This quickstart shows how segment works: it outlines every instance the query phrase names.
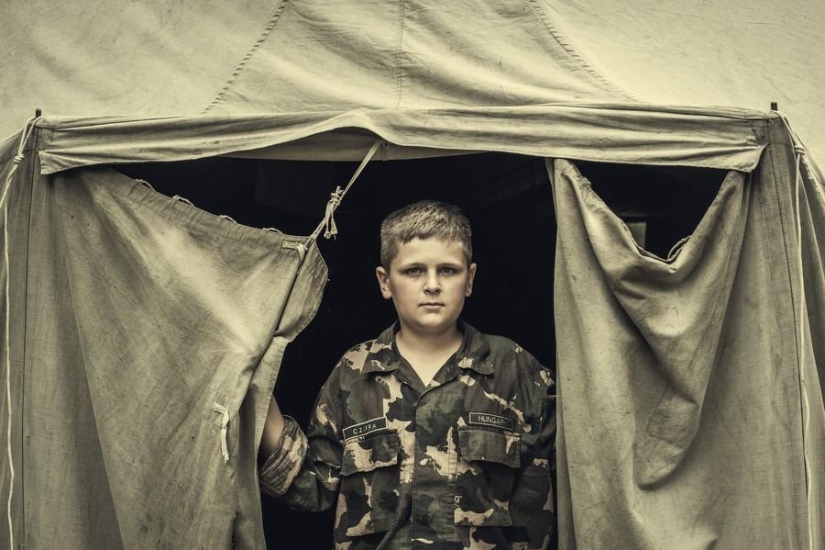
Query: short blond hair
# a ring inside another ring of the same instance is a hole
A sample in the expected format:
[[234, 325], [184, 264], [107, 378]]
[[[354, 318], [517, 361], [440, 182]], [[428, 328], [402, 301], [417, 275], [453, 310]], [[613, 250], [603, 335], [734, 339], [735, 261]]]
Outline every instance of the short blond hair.
[[392, 259], [397, 255], [399, 247], [415, 239], [435, 238], [447, 242], [458, 242], [461, 246], [469, 266], [472, 260], [472, 230], [469, 220], [459, 207], [442, 201], [424, 200], [406, 206], [392, 212], [382, 222], [380, 232], [380, 260], [383, 267], [389, 269]]

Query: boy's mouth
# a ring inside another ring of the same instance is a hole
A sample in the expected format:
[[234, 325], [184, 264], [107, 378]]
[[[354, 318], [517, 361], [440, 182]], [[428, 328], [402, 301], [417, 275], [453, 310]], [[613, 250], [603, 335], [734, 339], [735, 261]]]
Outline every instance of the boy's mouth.
[[422, 307], [429, 307], [442, 306], [445, 304], [438, 302], [426, 302], [421, 304]]

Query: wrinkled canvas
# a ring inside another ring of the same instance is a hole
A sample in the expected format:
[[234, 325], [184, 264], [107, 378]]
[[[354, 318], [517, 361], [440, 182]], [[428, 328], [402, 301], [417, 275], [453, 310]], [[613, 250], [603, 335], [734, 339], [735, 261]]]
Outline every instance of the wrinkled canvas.
[[638, 247], [626, 226], [597, 195], [573, 163], [564, 160], [548, 161], [558, 218], [555, 293], [559, 394], [557, 455], [559, 476], [560, 549], [614, 548], [692, 550], [759, 548], [823, 548], [823, 402], [817, 367], [822, 368], [823, 233], [825, 218], [822, 181], [802, 152], [777, 143], [754, 173], [728, 172], [712, 205], [687, 241], [662, 259]]
[[362, 108], [426, 109], [476, 105], [503, 106], [612, 101], [631, 98], [642, 104], [741, 107], [768, 110], [772, 101], [792, 120], [820, 166], [825, 165], [825, 134], [819, 130], [825, 107], [818, 94], [825, 83], [825, 51], [820, 30], [825, 22], [825, 5], [819, 0], [799, 0], [781, 5], [773, 0], [723, 0], [688, 6], [682, 1], [658, 2], [653, 10], [648, 0], [600, 0], [594, 3], [553, 0], [419, 0], [412, 2], [377, 0], [312, 0], [163, 2], [156, 0], [132, 0], [126, 5], [84, 1], [31, 0], [0, 2], [0, 47], [9, 54], [0, 60], [0, 105], [0, 139], [18, 130], [39, 106], [46, 115], [98, 116], [102, 115], [177, 116], [208, 112], [245, 113], [324, 111], [342, 112]]
[[[292, 237], [275, 231], [245, 227], [161, 194], [108, 168], [33, 179], [29, 215], [25, 198], [17, 195], [16, 212], [27, 219], [29, 231], [11, 234], [11, 259], [26, 264], [25, 277], [15, 280], [11, 299], [16, 315], [10, 350], [15, 373], [13, 412], [22, 440], [15, 439], [17, 475], [13, 517], [17, 540], [32, 548], [253, 548], [264, 547], [256, 455], [266, 409], [285, 346], [309, 322], [319, 304], [327, 270], [316, 248], [303, 237]], [[9, 539], [4, 520], [3, 537]]]
[[[604, 162], [721, 168], [747, 174], [733, 174], [700, 228], [671, 263], [635, 251], [617, 220], [568, 196], [567, 207], [557, 200], [560, 239], [556, 277], [560, 391], [558, 459], [561, 547], [718, 548], [762, 547], [761, 535], [780, 548], [822, 548], [824, 427], [821, 384], [824, 354], [823, 177], [779, 114], [732, 109], [669, 108], [646, 105], [584, 103], [406, 109], [380, 108], [334, 112], [234, 113], [157, 119], [44, 117], [38, 122], [9, 194], [11, 247], [10, 401], [0, 397], [0, 413], [9, 420], [15, 476], [11, 515], [17, 539], [53, 546], [59, 531], [61, 547], [89, 547], [89, 540], [117, 549], [124, 541], [200, 540], [189, 528], [200, 509], [215, 513], [215, 525], [203, 531], [228, 541], [231, 516], [238, 548], [259, 532], [253, 461], [266, 387], [271, 388], [283, 343], [258, 324], [260, 339], [231, 340], [250, 314], [279, 309], [258, 286], [229, 290], [234, 299], [220, 300], [224, 280], [197, 280], [219, 316], [204, 315], [197, 296], [190, 325], [198, 334], [159, 329], [177, 317], [157, 295], [192, 298], [192, 281], [217, 269], [205, 260], [183, 262], [154, 223], [122, 213], [123, 200], [109, 200], [84, 186], [59, 190], [56, 182], [108, 182], [108, 170], [87, 168], [113, 163], [174, 161], [219, 155], [276, 158], [287, 148], [289, 159], [360, 159], [378, 135], [387, 141], [377, 158], [437, 151], [493, 151]], [[172, 391], [191, 381], [199, 398], [189, 405], [155, 399], [148, 364], [131, 362], [136, 355], [162, 353], [175, 368], [190, 355], [196, 364], [217, 368], [207, 357], [244, 357], [226, 370], [226, 385], [200, 377], [163, 378]], [[202, 244], [223, 260], [223, 237], [231, 221], [197, 214], [183, 203], [173, 203], [181, 216], [166, 228], [190, 253]], [[158, 303], [157, 323], [124, 323], [110, 306], [137, 312], [148, 299]], [[0, 177], [10, 172], [18, 138], [0, 145]], [[196, 454], [157, 419], [179, 419], [181, 432], [196, 437]], [[111, 481], [125, 461], [148, 493], [136, 496], [131, 481]], [[178, 236], [194, 222], [207, 224], [215, 240]], [[146, 449], [170, 448], [180, 461], [172, 476], [161, 455]], [[173, 498], [188, 493], [191, 480], [207, 484], [183, 506]], [[304, 320], [303, 300], [287, 300], [285, 312]], [[136, 249], [118, 237], [122, 221], [134, 230]], [[319, 289], [314, 267], [294, 283]], [[135, 390], [115, 395], [110, 385], [114, 376]], [[211, 472], [206, 480], [192, 477], [189, 460]], [[10, 467], [0, 474], [0, 494], [9, 494]], [[129, 203], [147, 188], [129, 181]], [[90, 337], [99, 329], [110, 340], [111, 350]], [[264, 306], [253, 310], [244, 301], [249, 291]], [[284, 324], [286, 340], [304, 321]], [[215, 403], [228, 411], [227, 436], [222, 433], [223, 416]], [[135, 497], [125, 513], [121, 496]], [[0, 541], [7, 538], [7, 525], [0, 521]], [[276, 315], [261, 325], [281, 326]], [[681, 305], [674, 321], [671, 298]], [[315, 266], [310, 247], [304, 265]], [[679, 268], [669, 276], [664, 264]]]

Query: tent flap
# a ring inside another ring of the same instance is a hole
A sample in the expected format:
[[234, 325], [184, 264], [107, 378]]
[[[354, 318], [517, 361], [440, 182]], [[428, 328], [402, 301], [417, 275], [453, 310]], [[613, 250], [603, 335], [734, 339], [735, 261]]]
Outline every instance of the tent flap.
[[158, 194], [145, 185], [105, 167], [48, 177], [34, 177], [29, 237], [14, 235], [11, 253], [28, 250], [28, 277], [21, 287], [26, 293], [25, 347], [11, 346], [12, 364], [22, 365], [25, 373], [13, 390], [25, 406], [15, 411], [23, 430], [25, 509], [14, 521], [25, 522], [27, 548], [228, 548], [234, 538], [236, 548], [259, 548], [264, 545], [256, 471], [257, 445], [271, 392], [284, 347], [317, 311], [327, 270], [315, 246], [300, 254], [294, 243], [306, 243], [306, 238], [246, 227], [202, 211], [185, 202]]
[[822, 522], [825, 414], [817, 365], [822, 370], [822, 320], [823, 280], [821, 238], [825, 214], [822, 183], [814, 180], [802, 150], [795, 151], [783, 126], [776, 124], [766, 158], [749, 177], [731, 171], [693, 234], [667, 258], [659, 258], [638, 246], [624, 224], [595, 193], [573, 163], [561, 160], [548, 164], [559, 218], [554, 290], [559, 372], [559, 426], [558, 445], [560, 549], [607, 547], [692, 549], [765, 547], [823, 549]]

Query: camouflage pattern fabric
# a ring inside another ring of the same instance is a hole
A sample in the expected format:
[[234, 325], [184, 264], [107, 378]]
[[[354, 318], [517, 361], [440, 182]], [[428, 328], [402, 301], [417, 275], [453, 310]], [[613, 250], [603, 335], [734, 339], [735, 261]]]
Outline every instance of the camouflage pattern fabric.
[[555, 519], [551, 472], [555, 431], [555, 388], [551, 373], [514, 342], [499, 336], [483, 335], [466, 323], [458, 323], [465, 336], [462, 346], [426, 387], [394, 346], [395, 325], [385, 331], [375, 340], [355, 346], [344, 355], [321, 390], [306, 436], [292, 419], [288, 419], [282, 446], [260, 469], [262, 490], [296, 509], [318, 511], [337, 504], [334, 536], [336, 548], [519, 549], [546, 548], [553, 534]]

